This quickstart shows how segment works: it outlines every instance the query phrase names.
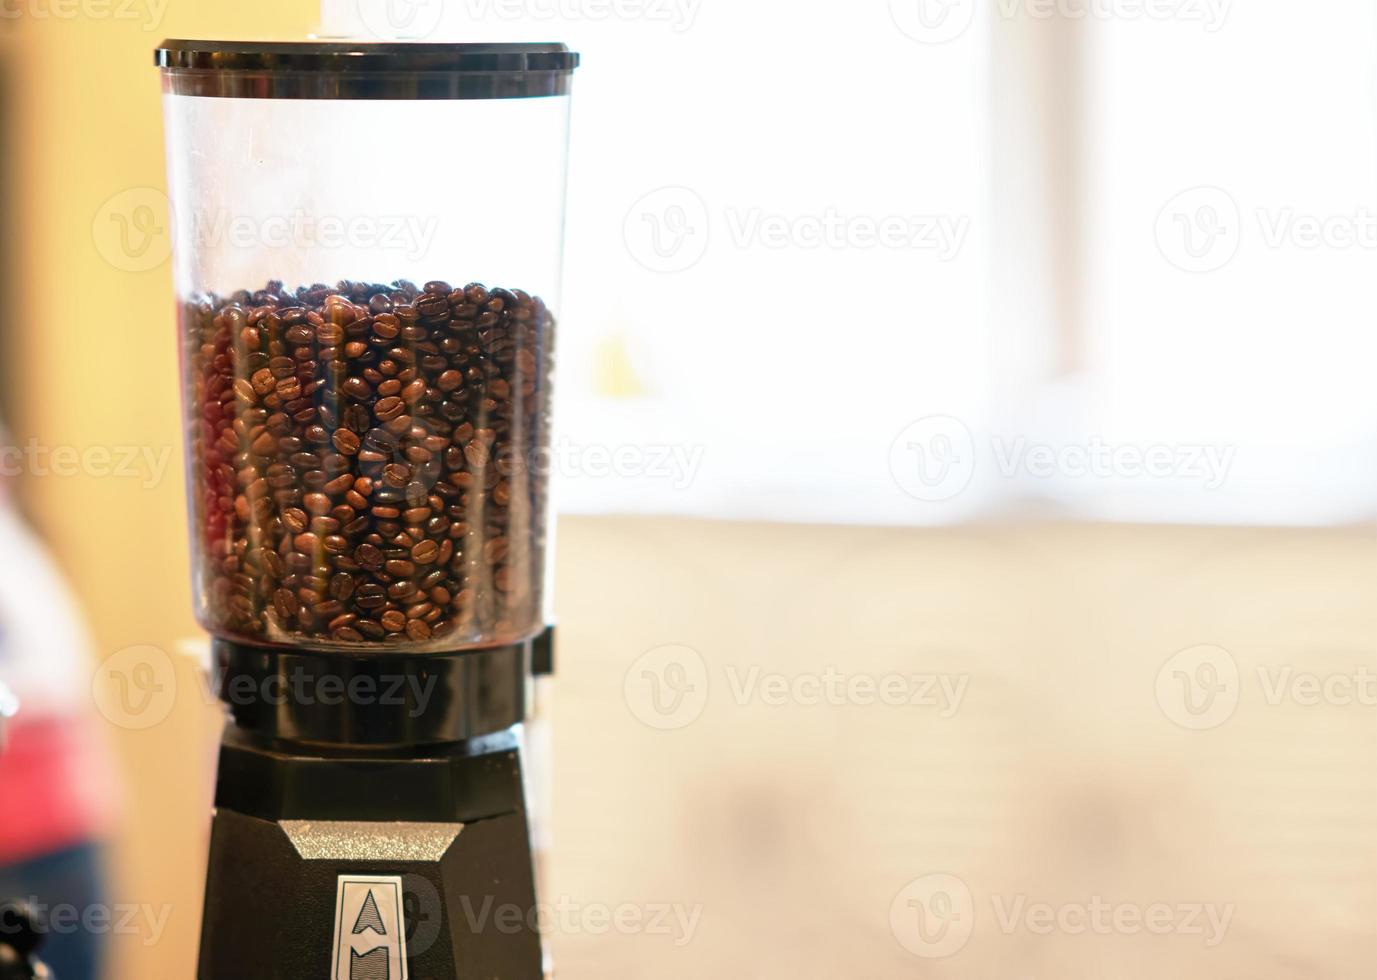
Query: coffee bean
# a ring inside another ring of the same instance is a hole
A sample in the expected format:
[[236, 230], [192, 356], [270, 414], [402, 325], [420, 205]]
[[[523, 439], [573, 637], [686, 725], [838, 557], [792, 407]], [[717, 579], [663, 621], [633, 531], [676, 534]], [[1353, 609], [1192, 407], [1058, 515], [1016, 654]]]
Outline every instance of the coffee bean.
[[476, 439], [469, 442], [464, 446], [463, 453], [470, 466], [475, 470], [481, 470], [487, 463], [489, 456], [488, 446]]
[[406, 634], [413, 640], [417, 642], [421, 642], [431, 637], [431, 630], [430, 626], [420, 619], [410, 619], [406, 625]]
[[348, 492], [352, 487], [354, 480], [352, 474], [346, 472], [325, 484], [323, 488], [326, 492], [335, 495]]
[[376, 583], [369, 582], [359, 586], [356, 590], [353, 598], [356, 605], [362, 609], [376, 609], [386, 605], [387, 599], [386, 591]]
[[384, 421], [397, 418], [404, 411], [404, 404], [401, 398], [394, 396], [379, 399], [374, 408], [374, 413], [377, 418]]
[[299, 608], [299, 603], [295, 595], [289, 588], [279, 588], [274, 592], [273, 599], [274, 606], [279, 618], [285, 621], [295, 617]]
[[320, 515], [327, 514], [333, 505], [330, 499], [327, 495], [320, 493], [312, 493], [307, 495], [302, 499], [306, 509], [312, 514]]
[[539, 628], [543, 586], [545, 477], [528, 472], [514, 495], [515, 462], [541, 447], [528, 441], [538, 429], [521, 421], [549, 415], [548, 379], [540, 372], [554, 323], [544, 305], [524, 292], [469, 285], [457, 290], [435, 279], [421, 289], [401, 280], [389, 287], [350, 282], [288, 290], [278, 281], [222, 299], [199, 296], [182, 308], [183, 353], [192, 395], [187, 405], [200, 528], [206, 625], [215, 631], [285, 643], [470, 645]]
[[316, 332], [316, 338], [319, 343], [323, 345], [337, 345], [343, 342], [344, 338], [344, 331], [341, 326], [334, 324], [327, 324], [319, 327]]
[[332, 443], [341, 454], [348, 456], [356, 454], [360, 447], [360, 440], [358, 435], [346, 428], [335, 429], [332, 438]]
[[329, 590], [332, 597], [341, 601], [348, 599], [353, 593], [355, 589], [355, 579], [347, 573], [341, 572], [333, 576], [330, 581]]

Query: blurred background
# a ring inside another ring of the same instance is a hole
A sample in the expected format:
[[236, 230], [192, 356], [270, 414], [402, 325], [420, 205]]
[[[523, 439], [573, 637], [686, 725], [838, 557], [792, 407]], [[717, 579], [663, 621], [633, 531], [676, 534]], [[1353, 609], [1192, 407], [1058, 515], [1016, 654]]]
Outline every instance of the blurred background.
[[[558, 595], [561, 650], [553, 745], [555, 951], [562, 976], [1058, 978], [1348, 978], [1369, 973], [1377, 941], [1377, 338], [1367, 301], [1377, 268], [1377, 7], [1355, 0], [1306, 5], [1200, 0], [450, 0], [399, 1], [416, 37], [566, 41], [585, 58], [576, 78], [560, 363]], [[101, 946], [110, 979], [192, 976], [219, 714], [197, 667], [204, 639], [191, 614], [159, 84], [150, 53], [161, 38], [301, 38], [329, 20], [369, 30], [380, 7], [309, 0], [6, 0], [0, 7], [0, 107], [3, 472], [10, 515], [0, 522], [0, 675], [26, 702], [0, 781], [0, 876], [10, 894], [38, 880], [86, 919], [52, 938], [77, 962]]]

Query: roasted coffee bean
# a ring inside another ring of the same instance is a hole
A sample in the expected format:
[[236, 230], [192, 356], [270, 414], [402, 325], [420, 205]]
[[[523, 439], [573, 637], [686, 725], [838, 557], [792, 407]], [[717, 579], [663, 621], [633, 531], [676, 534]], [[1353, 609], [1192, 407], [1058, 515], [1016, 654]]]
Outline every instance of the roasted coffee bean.
[[242, 290], [225, 299], [198, 297], [183, 308], [184, 355], [191, 392], [187, 405], [208, 626], [232, 634], [286, 643], [467, 645], [538, 628], [543, 586], [545, 477], [528, 473], [514, 495], [515, 463], [537, 448], [549, 410], [548, 378], [542, 373], [554, 321], [540, 301], [521, 291], [428, 281], [423, 289], [401, 279], [390, 287], [350, 281], [288, 290], [278, 280], [255, 292]]
[[359, 450], [361, 442], [358, 435], [346, 428], [335, 429], [332, 438], [333, 445], [340, 453], [346, 456], [355, 455]]
[[329, 585], [329, 590], [332, 597], [339, 601], [347, 600], [354, 592], [356, 583], [353, 577], [346, 573], [342, 572], [332, 576]]
[[314, 335], [310, 327], [303, 324], [299, 324], [288, 329], [284, 336], [288, 343], [296, 345], [308, 345], [313, 339]]
[[471, 468], [475, 470], [480, 470], [487, 464], [489, 457], [489, 451], [487, 445], [476, 439], [469, 442], [464, 446], [463, 453]]
[[[351, 489], [354, 482], [354, 478], [352, 474], [346, 472], [325, 484], [323, 488], [327, 493], [334, 494], [338, 494], [345, 493]], [[343, 518], [346, 520], [350, 518]]]
[[308, 493], [303, 499], [304, 506], [310, 513], [318, 515], [328, 514], [333, 504], [328, 496], [322, 493]]
[[421, 619], [410, 619], [406, 625], [406, 634], [414, 641], [421, 642], [430, 638], [431, 634], [431, 627]]
[[385, 589], [376, 583], [369, 582], [357, 587], [353, 597], [355, 605], [362, 609], [374, 609], [384, 607], [387, 602], [387, 595]]
[[417, 313], [423, 317], [428, 318], [449, 314], [449, 305], [447, 299], [441, 296], [434, 296], [417, 303], [415, 308]]
[[380, 399], [374, 406], [374, 414], [379, 419], [385, 421], [397, 418], [404, 411], [404, 404], [401, 398], [393, 396]]
[[341, 417], [343, 426], [358, 434], [362, 434], [368, 430], [371, 418], [369, 410], [364, 405], [353, 405], [345, 409]]
[[360, 619], [355, 625], [356, 629], [368, 639], [373, 640], [381, 640], [385, 638], [385, 631], [379, 624], [371, 620], [365, 619]]
[[319, 343], [323, 345], [337, 345], [343, 342], [344, 338], [344, 331], [340, 325], [332, 324], [326, 324], [319, 327], [316, 332], [316, 338]]

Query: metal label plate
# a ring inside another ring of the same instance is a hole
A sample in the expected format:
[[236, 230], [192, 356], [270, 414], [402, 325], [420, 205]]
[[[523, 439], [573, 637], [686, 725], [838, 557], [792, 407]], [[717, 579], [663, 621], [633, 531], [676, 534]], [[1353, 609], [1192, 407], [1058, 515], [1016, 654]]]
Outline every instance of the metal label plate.
[[395, 876], [341, 875], [338, 879], [333, 952], [332, 980], [407, 980], [406, 937], [402, 877]]

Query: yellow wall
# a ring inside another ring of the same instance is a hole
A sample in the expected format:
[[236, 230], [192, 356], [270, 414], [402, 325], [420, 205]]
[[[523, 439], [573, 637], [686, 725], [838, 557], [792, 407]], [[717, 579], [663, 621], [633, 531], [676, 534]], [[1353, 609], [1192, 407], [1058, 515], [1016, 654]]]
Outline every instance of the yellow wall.
[[[135, 2], [138, 19], [120, 19], [125, 0], [102, 5], [81, 0], [67, 7], [24, 1], [3, 8], [28, 12], [1, 25], [12, 99], [9, 109], [11, 248], [17, 267], [9, 274], [18, 298], [4, 316], [11, 423], [20, 445], [35, 437], [43, 447], [135, 447], [169, 459], [159, 481], [145, 464], [140, 475], [30, 476], [21, 487], [28, 510], [55, 550], [89, 612], [100, 659], [130, 645], [150, 644], [173, 653], [179, 640], [200, 635], [190, 614], [171, 275], [168, 262], [140, 272], [141, 255], [121, 256], [109, 204], [129, 216], [164, 187], [159, 81], [151, 51], [163, 37], [261, 36], [266, 28], [287, 35], [310, 30], [317, 5], [303, 0], [172, 1], [157, 20], [151, 2]], [[156, 946], [146, 945], [148, 935], [118, 938], [118, 976], [174, 980], [192, 975], [206, 812], [208, 760], [219, 722], [189, 664], [179, 664], [176, 706], [167, 722], [142, 732], [107, 724], [127, 783], [126, 824], [117, 849], [117, 901], [171, 906], [167, 933]]]

